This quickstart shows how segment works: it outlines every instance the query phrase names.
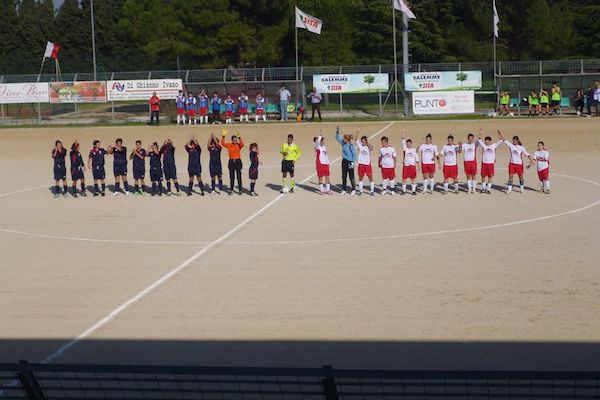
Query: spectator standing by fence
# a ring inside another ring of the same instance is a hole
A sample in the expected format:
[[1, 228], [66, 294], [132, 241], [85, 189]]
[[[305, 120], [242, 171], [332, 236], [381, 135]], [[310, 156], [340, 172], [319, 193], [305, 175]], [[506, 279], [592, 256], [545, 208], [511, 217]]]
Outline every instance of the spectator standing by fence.
[[150, 113], [151, 111], [150, 120], [150, 125], [153, 125], [154, 118], [156, 118], [156, 124], [158, 127], [159, 123], [160, 102], [160, 98], [158, 97], [156, 92], [153, 92], [153, 94], [149, 101], [150, 105]]
[[281, 85], [281, 86], [277, 93], [279, 96], [280, 108], [281, 116], [280, 120], [283, 121], [287, 121], [288, 119], [288, 108], [289, 102], [291, 98], [291, 94], [289, 90], [284, 86], [286, 85]]
[[322, 120], [320, 105], [322, 101], [322, 95], [317, 91], [316, 87], [313, 87], [312, 91], [308, 94], [307, 98], [310, 99], [312, 111], [312, 115], [310, 121], [314, 121], [315, 113], [316, 110], [317, 112], [319, 117], [319, 121], [323, 121]]
[[600, 116], [600, 80], [596, 80], [595, 83], [596, 88], [595, 89], [593, 97], [593, 105], [595, 106], [596, 116]]

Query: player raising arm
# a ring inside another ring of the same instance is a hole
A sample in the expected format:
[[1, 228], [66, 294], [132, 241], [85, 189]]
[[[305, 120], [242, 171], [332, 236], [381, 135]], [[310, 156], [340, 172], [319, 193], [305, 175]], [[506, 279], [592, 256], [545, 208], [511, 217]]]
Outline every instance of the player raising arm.
[[417, 170], [419, 163], [419, 157], [416, 148], [413, 147], [411, 139], [406, 140], [404, 136], [406, 132], [403, 127], [401, 131], [402, 133], [403, 161], [402, 180], [402, 188], [403, 194], [407, 193], [406, 189], [408, 180], [411, 180], [411, 194], [416, 196], [416, 184]]
[[79, 151], [79, 144], [77, 140], [71, 146], [70, 158], [71, 164], [72, 187], [73, 191], [72, 193], [74, 198], [78, 197], [77, 196], [77, 181], [79, 181], [81, 186], [81, 196], [87, 196], [86, 191], [84, 175], [84, 162], [80, 152]]
[[228, 167], [230, 179], [230, 190], [229, 195], [232, 195], [234, 191], [236, 177], [237, 177], [238, 189], [238, 195], [242, 195], [242, 177], [241, 179], [242, 164], [240, 151], [244, 147], [244, 143], [237, 130], [231, 138], [231, 142], [227, 143], [225, 137], [227, 133], [227, 129], [222, 129], [221, 146], [227, 149], [229, 157]]
[[[540, 141], [538, 144], [538, 150], [534, 153], [532, 163], [535, 162], [537, 166], [538, 177], [540, 182], [540, 187], [539, 192], [549, 194], [550, 192], [549, 169], [550, 160], [549, 153], [545, 147], [544, 142]], [[528, 168], [532, 165], [530, 164], [527, 168]]]
[[478, 145], [482, 148], [482, 161], [481, 168], [482, 186], [481, 193], [491, 194], [492, 181], [495, 174], [496, 150], [503, 142], [502, 138], [496, 142], [494, 144], [490, 136], [486, 136], [484, 142], [481, 138], [483, 132], [481, 128], [479, 131]]
[[524, 194], [524, 180], [523, 157], [528, 157], [531, 163], [533, 159], [521, 143], [518, 136], [513, 136], [512, 143], [504, 139], [500, 130], [498, 132], [503, 142], [510, 150], [510, 160], [508, 170], [509, 175], [507, 185], [506, 194], [509, 194], [512, 190], [514, 174], [519, 176], [520, 192]]
[[[222, 191], [223, 187], [222, 174], [221, 151], [222, 149], [218, 139], [211, 132], [211, 136], [208, 141], [207, 148], [209, 152], [209, 171], [211, 178], [211, 195], [218, 194]], [[218, 192], [215, 188], [215, 180], [218, 179]]]
[[325, 139], [320, 135], [317, 137], [313, 138], [316, 158], [316, 170], [320, 188], [320, 195], [333, 195], [330, 189], [330, 162], [328, 157], [327, 150], [325, 144]]
[[134, 180], [135, 188], [134, 195], [145, 195], [145, 166], [146, 150], [142, 148], [142, 144], [141, 140], [136, 140], [135, 147], [130, 156], [130, 159], [132, 159]]
[[191, 140], [187, 144], [186, 142], [185, 148], [188, 154], [188, 174], [189, 178], [188, 191], [188, 196], [192, 196], [193, 189], [194, 177], [196, 178], [198, 185], [200, 189], [200, 195], [204, 197], [204, 190], [201, 175], [202, 170], [201, 165], [201, 149], [199, 144], [194, 135]]
[[163, 177], [162, 178], [163, 172], [161, 164], [161, 153], [157, 142], [154, 142], [149, 149], [147, 154], [150, 160], [149, 162], [150, 170], [150, 178], [152, 186], [152, 196], [162, 196], [163, 187], [162, 183]]
[[[175, 195], [180, 197], [180, 190], [177, 178], [177, 173], [175, 159], [175, 147], [174, 147], [171, 139], [167, 138], [164, 143], [160, 150], [162, 156], [163, 164], [163, 172], [167, 187], [167, 196]], [[172, 181], [176, 189], [176, 193], [171, 191], [171, 183]]]
[[353, 142], [353, 136], [350, 134], [341, 135], [339, 126], [336, 129], [336, 140], [342, 147], [342, 190], [341, 194], [343, 195], [347, 194], [346, 187], [347, 189], [347, 179], [350, 178], [351, 190], [351, 196], [356, 194], [355, 186], [356, 188], [354, 173], [354, 165], [357, 160], [357, 153], [355, 145]]

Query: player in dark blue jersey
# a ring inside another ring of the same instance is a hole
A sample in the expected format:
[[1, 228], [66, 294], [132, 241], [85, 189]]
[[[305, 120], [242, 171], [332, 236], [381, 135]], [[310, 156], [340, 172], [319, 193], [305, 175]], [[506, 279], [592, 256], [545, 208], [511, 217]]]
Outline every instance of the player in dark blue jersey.
[[109, 154], [112, 154], [114, 158], [113, 163], [113, 169], [115, 180], [115, 186], [114, 190], [113, 195], [117, 195], [122, 194], [120, 187], [121, 179], [123, 182], [126, 195], [129, 195], [129, 188], [127, 180], [127, 151], [126, 147], [122, 145], [122, 138], [117, 138], [115, 142], [115, 146], [109, 146], [107, 150]]
[[[221, 146], [218, 139], [211, 132], [211, 136], [208, 142], [207, 148], [209, 152], [209, 170], [211, 178], [211, 195], [215, 194], [215, 193], [219, 194], [223, 189], [222, 171], [221, 154], [222, 147]], [[215, 188], [215, 180], [218, 179], [218, 192]]]
[[[180, 192], [179, 185], [177, 179], [177, 173], [175, 161], [175, 147], [174, 147], [171, 139], [167, 138], [164, 143], [160, 150], [162, 156], [163, 164], [163, 171], [167, 187], [167, 196], [173, 195], [180, 196]], [[171, 192], [171, 183], [172, 181], [176, 189], [175, 193]]]
[[147, 155], [150, 159], [149, 163], [150, 171], [150, 178], [152, 186], [152, 197], [157, 195], [162, 196], [163, 187], [162, 184], [163, 176], [163, 172], [161, 164], [161, 153], [157, 142], [154, 142], [149, 149]]
[[72, 191], [73, 197], [77, 198], [77, 183], [79, 180], [81, 187], [81, 195], [87, 197], [84, 176], [84, 170], [85, 168], [83, 159], [79, 150], [79, 144], [77, 140], [71, 146], [70, 158], [71, 166], [72, 187]]
[[203, 183], [201, 177], [202, 168], [201, 167], [201, 148], [198, 142], [194, 136], [187, 144], [186, 142], [185, 148], [188, 153], [188, 173], [189, 177], [188, 192], [188, 196], [192, 195], [193, 190], [194, 176], [196, 179], [201, 192], [201, 196], [204, 196], [204, 192]]
[[66, 165], [65, 160], [67, 153], [60, 140], [56, 140], [54, 149], [52, 151], [53, 165], [54, 163], [53, 172], [55, 184], [54, 187], [54, 197], [57, 198], [60, 196], [61, 192], [59, 185], [59, 181], [62, 181], [63, 190], [64, 190], [63, 196], [67, 197], [68, 187], [66, 177]]
[[[105, 181], [105, 158], [106, 150], [102, 148], [99, 140], [93, 140], [93, 147], [90, 151], [88, 158], [87, 167], [92, 170], [93, 177], [94, 183], [94, 196], [98, 196], [100, 194], [105, 197], [106, 186]], [[99, 186], [98, 182], [101, 182], [102, 192], [99, 191]]]
[[257, 143], [251, 143], [249, 147], [249, 151], [250, 165], [249, 169], [250, 189], [250, 196], [257, 196], [257, 193], [255, 191], [255, 185], [258, 178], [258, 167], [263, 164], [259, 159], [259, 149]]
[[141, 140], [136, 140], [135, 147], [130, 156], [130, 159], [132, 159], [133, 173], [135, 188], [134, 195], [145, 195], [145, 166], [146, 150], [142, 146]]

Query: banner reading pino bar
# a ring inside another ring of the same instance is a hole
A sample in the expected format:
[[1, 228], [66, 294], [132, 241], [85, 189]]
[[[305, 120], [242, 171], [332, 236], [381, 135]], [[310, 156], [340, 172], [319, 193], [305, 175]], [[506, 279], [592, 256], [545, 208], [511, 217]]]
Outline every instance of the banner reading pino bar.
[[49, 84], [50, 90], [50, 103], [83, 103], [106, 102], [106, 82], [102, 81], [90, 81], [86, 82], [52, 82]]
[[474, 91], [448, 91], [446, 92], [416, 92], [412, 94], [412, 101], [413, 111], [415, 115], [432, 114], [454, 114], [475, 113], [474, 100]]
[[175, 99], [179, 91], [183, 89], [182, 79], [158, 79], [154, 80], [133, 80], [107, 81], [107, 95], [108, 101], [141, 100], [148, 100], [152, 95], [155, 91], [157, 96], [162, 99]]
[[0, 84], [0, 104], [29, 103], [49, 103], [49, 98], [48, 83], [10, 83], [8, 84]]
[[481, 71], [445, 71], [441, 72], [426, 72], [404, 73], [405, 90], [410, 91], [427, 91], [450, 90], [467, 90], [480, 89], [482, 86], [482, 76]]
[[346, 74], [324, 75], [313, 75], [313, 84], [317, 89], [318, 92], [325, 93], [375, 93], [384, 92], [389, 89], [389, 78], [388, 74], [381, 74], [376, 73], [372, 74]]

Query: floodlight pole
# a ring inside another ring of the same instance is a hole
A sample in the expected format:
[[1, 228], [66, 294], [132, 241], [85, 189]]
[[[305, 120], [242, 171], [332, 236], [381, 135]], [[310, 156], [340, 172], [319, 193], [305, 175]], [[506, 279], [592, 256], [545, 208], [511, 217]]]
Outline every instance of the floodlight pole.
[[92, 45], [93, 67], [93, 73], [94, 81], [98, 80], [97, 79], [96, 55], [95, 43], [94, 10], [94, 4], [93, 0], [90, 0], [91, 16], [91, 27]]

